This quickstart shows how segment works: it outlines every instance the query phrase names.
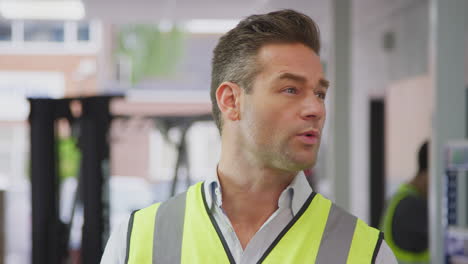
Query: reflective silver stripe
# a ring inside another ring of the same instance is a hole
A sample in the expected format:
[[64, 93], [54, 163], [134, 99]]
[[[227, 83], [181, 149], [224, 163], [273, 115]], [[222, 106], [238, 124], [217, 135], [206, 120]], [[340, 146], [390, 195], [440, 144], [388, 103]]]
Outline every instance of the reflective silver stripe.
[[156, 214], [154, 239], [153, 242], [153, 257], [152, 264], [175, 264], [181, 262], [181, 256], [182, 240], [184, 224], [185, 207], [186, 201], [186, 192], [178, 195], [161, 204]]
[[328, 218], [316, 260], [316, 264], [337, 263], [346, 263], [350, 248], [357, 220], [358, 219], [340, 208], [333, 204], [330, 210]]

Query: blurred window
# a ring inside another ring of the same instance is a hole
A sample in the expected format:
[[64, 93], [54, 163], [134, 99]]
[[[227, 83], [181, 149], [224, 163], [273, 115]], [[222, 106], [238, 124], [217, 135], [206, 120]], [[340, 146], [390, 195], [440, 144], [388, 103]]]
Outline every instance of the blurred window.
[[90, 24], [87, 22], [79, 22], [78, 24], [78, 28], [77, 37], [78, 41], [89, 41], [90, 39]]
[[2, 21], [0, 21], [0, 41], [11, 41], [12, 35], [12, 27], [10, 22]]
[[64, 22], [46, 21], [24, 21], [24, 40], [31, 42], [64, 42]]

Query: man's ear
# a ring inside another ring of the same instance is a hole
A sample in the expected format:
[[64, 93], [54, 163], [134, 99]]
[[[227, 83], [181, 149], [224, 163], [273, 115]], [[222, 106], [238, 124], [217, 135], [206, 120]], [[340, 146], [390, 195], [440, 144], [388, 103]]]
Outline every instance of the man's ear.
[[216, 91], [216, 97], [218, 106], [220, 110], [228, 119], [232, 121], [236, 121], [240, 119], [240, 102], [241, 98], [242, 90], [238, 85], [232, 82], [222, 82]]

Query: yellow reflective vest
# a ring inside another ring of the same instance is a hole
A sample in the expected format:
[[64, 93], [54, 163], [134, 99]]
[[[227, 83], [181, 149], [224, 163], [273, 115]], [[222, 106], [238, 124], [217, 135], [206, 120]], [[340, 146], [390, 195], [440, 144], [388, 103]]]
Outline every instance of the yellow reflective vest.
[[[185, 264], [192, 263], [196, 264], [215, 263], [235, 263], [233, 258], [216, 222], [209, 213], [204, 194], [203, 183], [199, 183], [189, 188], [187, 192], [178, 195], [163, 203], [157, 203], [133, 213], [129, 221], [126, 263], [138, 264], [155, 263], [168, 264], [181, 263]], [[356, 263], [374, 263], [383, 238], [382, 233], [366, 224], [359, 219], [347, 213], [319, 194], [312, 193], [304, 205], [264, 253], [258, 263], [317, 263], [321, 264]]]
[[402, 184], [395, 195], [393, 196], [388, 205], [381, 225], [386, 237], [386, 241], [400, 263], [410, 264], [414, 263], [420, 264], [429, 263], [430, 255], [428, 249], [422, 252], [418, 252], [418, 253], [405, 250], [401, 248], [395, 243], [393, 235], [393, 230], [392, 225], [395, 212], [398, 205], [403, 199], [411, 195], [419, 196], [418, 192], [415, 188], [408, 184]]

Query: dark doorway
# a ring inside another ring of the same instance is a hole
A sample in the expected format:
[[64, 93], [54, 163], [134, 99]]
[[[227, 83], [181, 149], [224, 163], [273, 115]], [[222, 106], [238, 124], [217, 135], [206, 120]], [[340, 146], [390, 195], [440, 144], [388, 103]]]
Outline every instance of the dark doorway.
[[372, 99], [370, 103], [370, 156], [370, 175], [370, 206], [371, 226], [378, 228], [384, 207], [385, 201], [385, 105], [383, 99]]

